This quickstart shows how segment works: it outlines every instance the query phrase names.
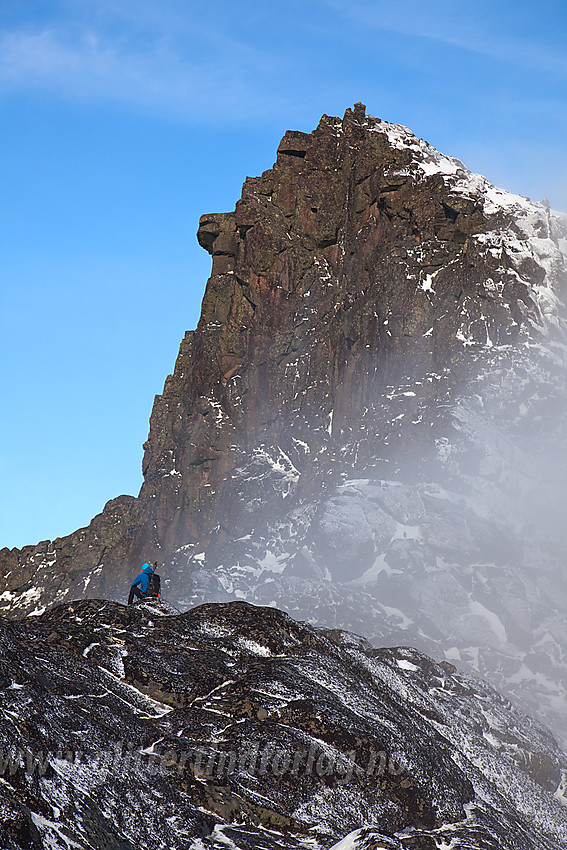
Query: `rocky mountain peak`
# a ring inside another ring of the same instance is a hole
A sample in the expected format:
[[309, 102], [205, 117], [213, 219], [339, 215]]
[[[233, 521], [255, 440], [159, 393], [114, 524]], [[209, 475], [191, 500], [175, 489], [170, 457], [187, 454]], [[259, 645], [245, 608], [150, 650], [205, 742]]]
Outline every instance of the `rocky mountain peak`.
[[198, 327], [184, 336], [174, 370], [154, 404], [143, 462], [144, 482], [139, 496], [114, 498], [88, 528], [60, 540], [0, 553], [2, 610], [11, 616], [40, 611], [53, 602], [89, 595], [123, 599], [141, 561], [160, 561], [166, 597], [179, 606], [238, 599], [282, 607], [301, 619], [364, 632], [376, 640], [409, 643], [483, 673], [564, 731], [565, 609], [567, 589], [563, 575], [566, 441], [565, 298], [567, 222], [547, 205], [502, 191], [400, 126], [368, 116], [360, 103], [341, 118], [324, 116], [313, 133], [286, 132], [272, 169], [246, 181], [234, 211], [202, 216], [197, 240], [213, 257]]
[[[558, 242], [559, 231], [547, 208], [496, 190], [457, 161], [440, 155], [404, 128], [366, 116], [360, 103], [341, 120], [324, 116], [314, 133], [287, 132], [280, 144], [274, 168], [246, 182], [235, 212], [202, 216], [197, 238], [212, 255], [213, 266], [197, 331], [183, 344], [175, 373], [155, 407], [144, 463], [146, 478], [142, 496], [151, 492], [159, 542], [171, 549], [196, 522], [195, 534], [204, 534], [211, 526], [211, 511], [218, 512], [227, 479], [246, 453], [262, 453], [261, 445], [277, 445], [283, 454], [273, 461], [287, 471], [285, 488], [308, 467], [311, 481], [318, 478], [322, 453], [373, 463], [378, 455], [399, 458], [404, 446], [423, 443], [433, 402], [471, 374], [471, 364], [488, 348], [515, 343], [520, 336], [559, 325], [558, 302], [550, 286], [564, 267]], [[403, 382], [406, 386], [404, 423], [394, 417], [386, 423], [383, 403], [386, 390]], [[159, 510], [177, 500], [181, 512], [172, 524], [169, 510]], [[229, 530], [236, 522], [222, 509], [218, 518]], [[193, 400], [173, 413], [172, 399]], [[178, 437], [181, 433], [193, 435], [188, 449]]]

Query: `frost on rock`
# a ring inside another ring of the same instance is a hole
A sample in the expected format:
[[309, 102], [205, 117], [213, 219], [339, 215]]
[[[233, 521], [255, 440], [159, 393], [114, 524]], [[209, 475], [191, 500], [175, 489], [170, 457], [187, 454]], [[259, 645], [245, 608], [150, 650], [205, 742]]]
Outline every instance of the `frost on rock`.
[[[277, 610], [240, 603], [201, 606], [184, 614], [156, 617], [143, 605], [133, 608], [94, 600], [55, 607], [48, 613], [3, 627], [0, 637], [0, 843], [7, 848], [162, 848], [221, 848], [270, 850], [384, 847], [497, 847], [506, 850], [550, 850], [567, 846], [567, 811], [563, 798], [567, 761], [549, 733], [482, 682], [409, 648], [375, 649], [361, 636], [338, 630], [317, 630]], [[11, 685], [17, 674], [23, 685]]]

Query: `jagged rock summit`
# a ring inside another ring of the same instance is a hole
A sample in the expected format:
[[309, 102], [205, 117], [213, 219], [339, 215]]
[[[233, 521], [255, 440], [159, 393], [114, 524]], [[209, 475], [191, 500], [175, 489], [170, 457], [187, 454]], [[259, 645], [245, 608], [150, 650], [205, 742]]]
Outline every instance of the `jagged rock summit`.
[[161, 561], [166, 595], [178, 606], [240, 598], [283, 607], [298, 617], [367, 633], [374, 639], [410, 643], [476, 669], [527, 702], [564, 732], [566, 657], [564, 553], [566, 399], [564, 286], [567, 248], [567, 221], [548, 206], [497, 189], [457, 160], [440, 154], [405, 128], [372, 118], [360, 103], [341, 119], [325, 116], [313, 133], [286, 132], [272, 169], [246, 182], [234, 212], [202, 216], [198, 239], [214, 260], [198, 327], [185, 335], [174, 371], [154, 405], [143, 463], [144, 482], [139, 496], [114, 499], [90, 525], [67, 538], [1, 554], [0, 602], [9, 616], [43, 610], [49, 603], [86, 595], [124, 598], [127, 583], [142, 560]]
[[242, 602], [201, 606], [183, 615], [163, 616], [149, 605], [133, 609], [103, 600], [83, 600], [20, 622], [0, 624], [0, 842], [4, 848], [69, 848], [123, 850], [231, 848], [235, 850], [303, 848], [327, 848], [348, 835], [347, 847], [411, 850], [463, 847], [509, 850], [554, 850], [567, 846], [566, 759], [549, 734], [489, 687], [409, 648], [373, 649], [362, 637], [335, 630], [317, 630], [272, 608], [258, 608]]

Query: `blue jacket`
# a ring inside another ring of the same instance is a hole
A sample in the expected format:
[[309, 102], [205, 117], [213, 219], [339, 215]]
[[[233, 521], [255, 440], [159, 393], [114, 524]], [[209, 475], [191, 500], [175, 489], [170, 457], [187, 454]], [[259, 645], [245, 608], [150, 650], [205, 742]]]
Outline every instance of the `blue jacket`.
[[153, 574], [153, 569], [148, 563], [144, 563], [142, 568], [142, 572], [136, 578], [133, 582], [131, 586], [139, 585], [141, 592], [145, 594], [147, 592], [149, 584], [149, 576]]

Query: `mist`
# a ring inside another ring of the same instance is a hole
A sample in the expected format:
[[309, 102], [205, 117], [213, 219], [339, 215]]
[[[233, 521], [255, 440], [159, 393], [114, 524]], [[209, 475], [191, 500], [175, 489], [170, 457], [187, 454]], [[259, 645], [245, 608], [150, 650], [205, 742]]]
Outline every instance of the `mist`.
[[[170, 590], [179, 606], [241, 598], [254, 603], [282, 608], [294, 617], [323, 627], [347, 629], [369, 637], [375, 645], [410, 645], [484, 678], [552, 729], [564, 747], [567, 743], [567, 629], [565, 623], [567, 584], [564, 562], [567, 549], [567, 390], [566, 277], [555, 256], [555, 287], [526, 308], [526, 331], [513, 342], [502, 341], [472, 347], [472, 368], [457, 381], [450, 367], [431, 372], [428, 364], [407, 357], [404, 366], [373, 381], [356, 382], [357, 367], [348, 372], [351, 380], [338, 386], [331, 417], [325, 409], [296, 417], [285, 434], [266, 431], [233, 472], [222, 498], [220, 526], [205, 552], [184, 545], [171, 564]], [[566, 221], [557, 216], [553, 241], [561, 245]], [[358, 373], [368, 375], [371, 366], [365, 360]], [[487, 338], [497, 330], [486, 323]], [[402, 420], [414, 423], [403, 431]]]

